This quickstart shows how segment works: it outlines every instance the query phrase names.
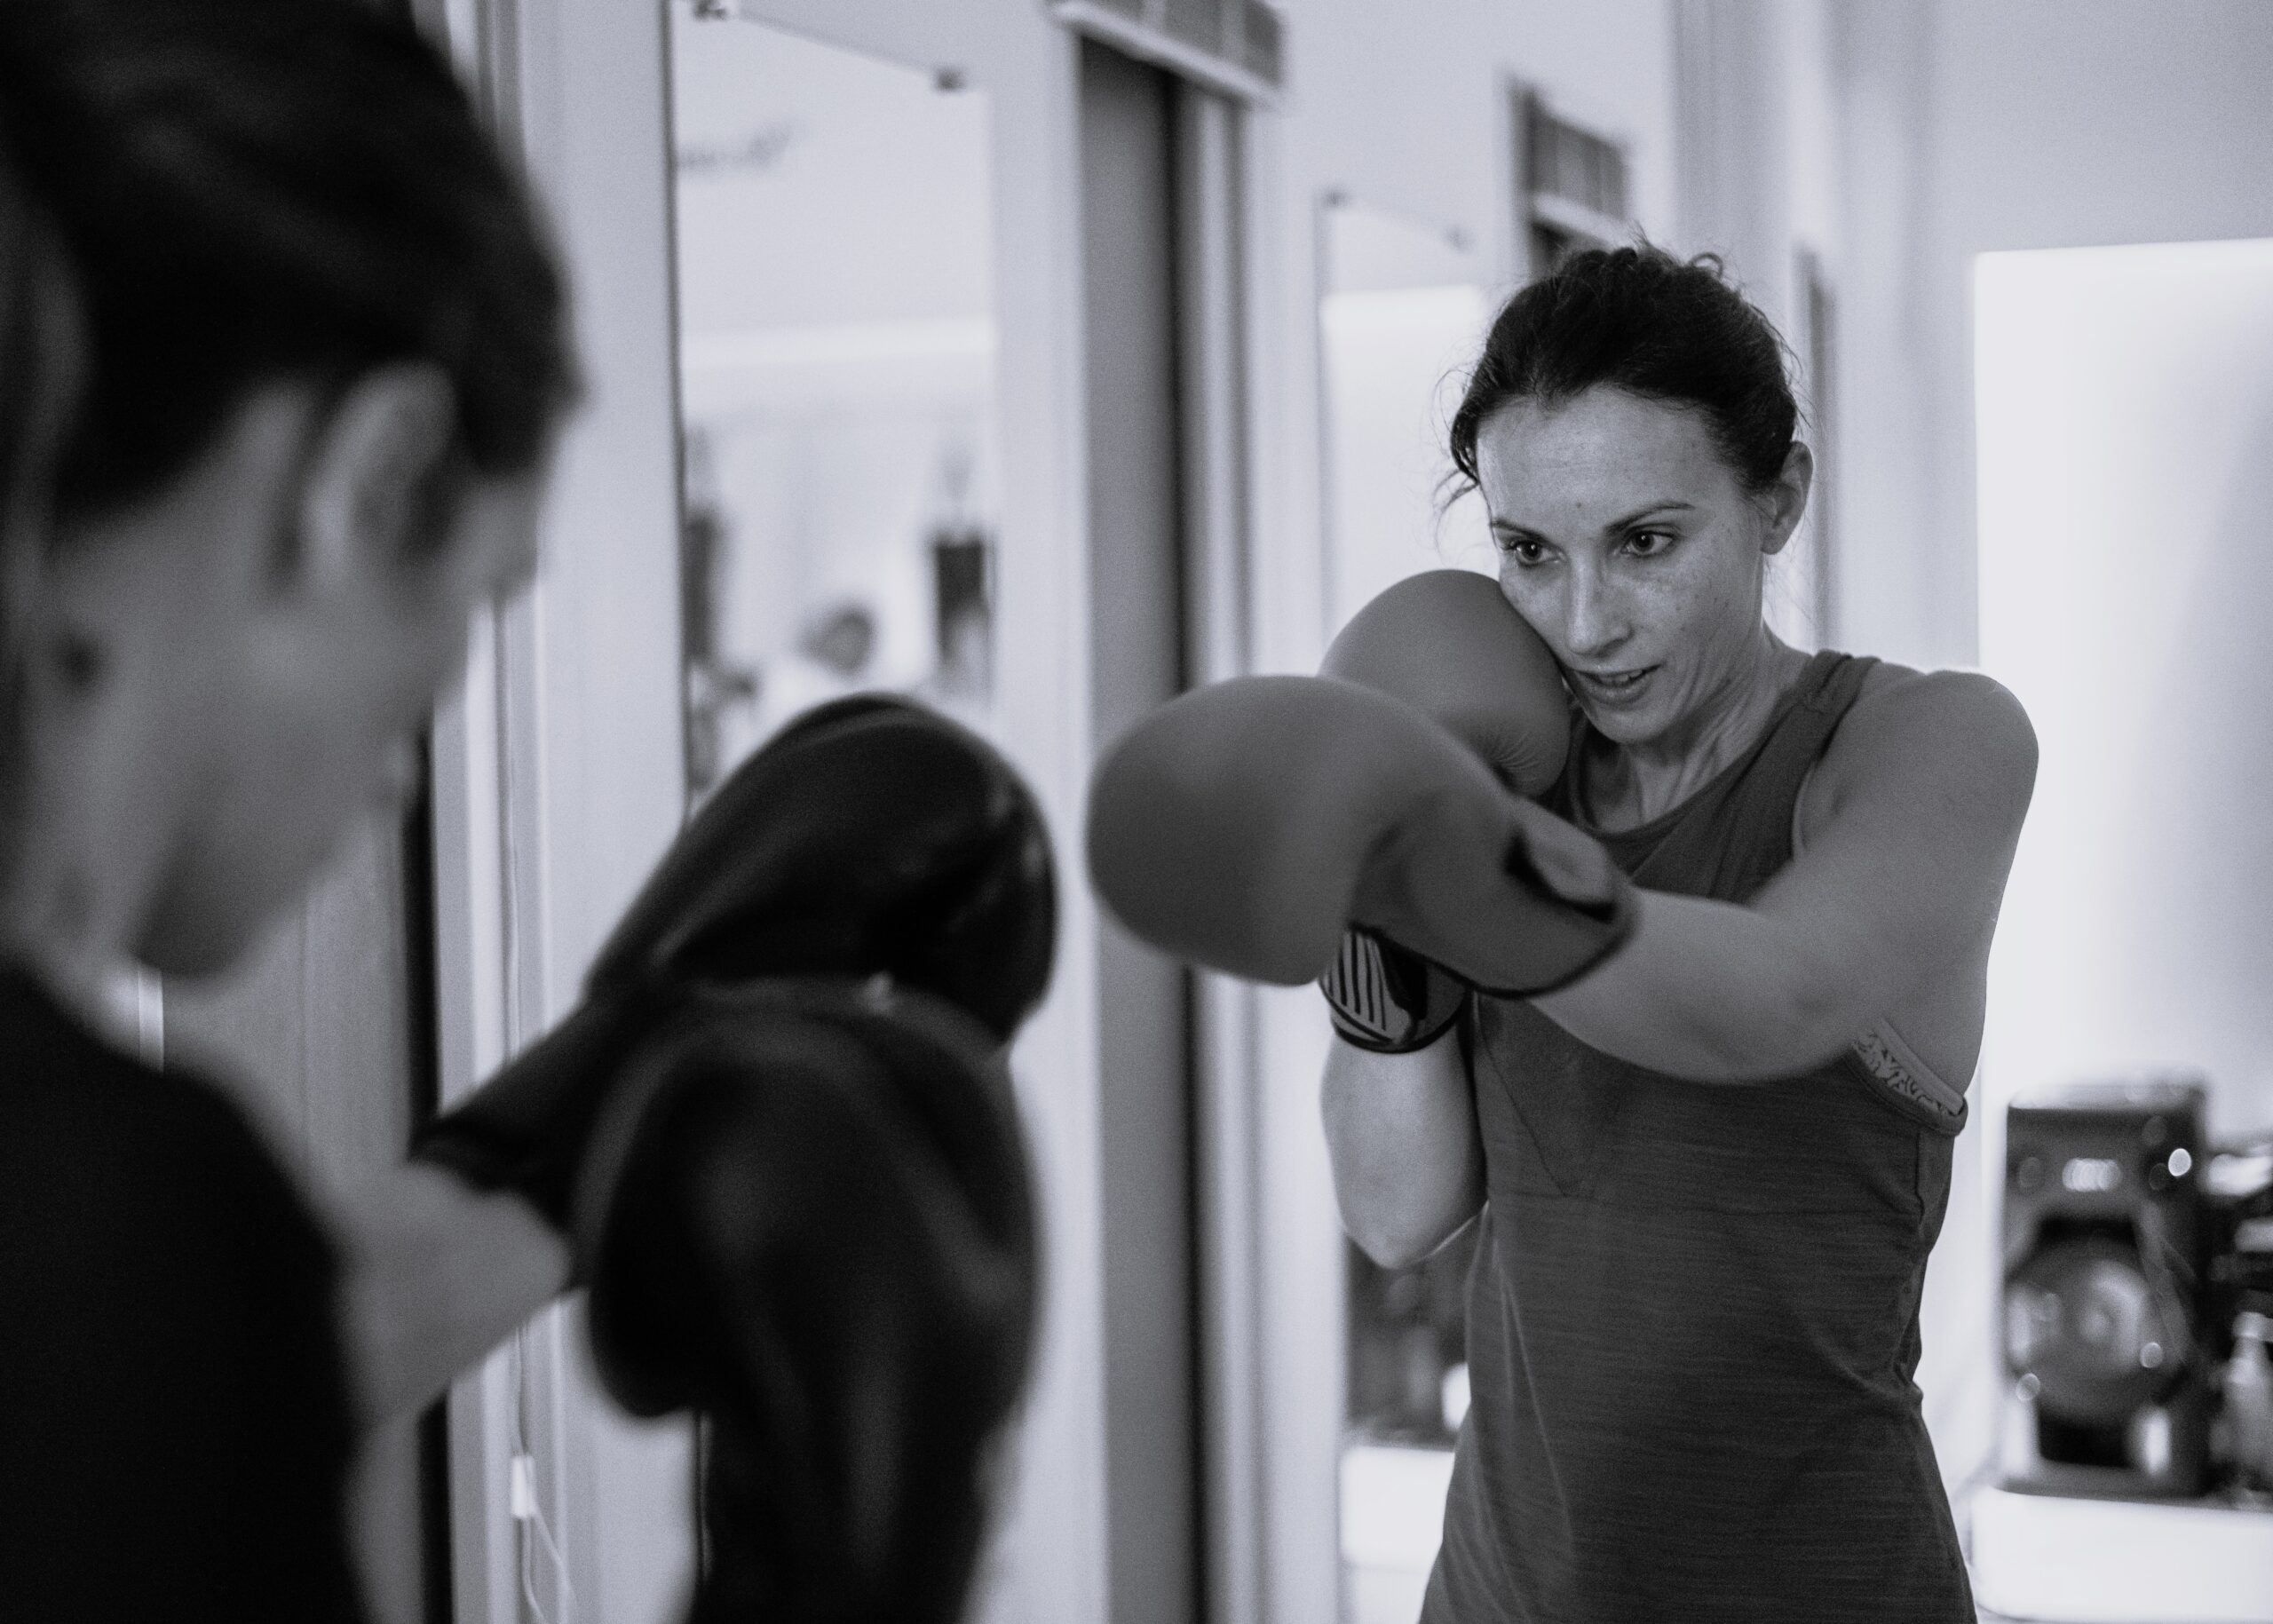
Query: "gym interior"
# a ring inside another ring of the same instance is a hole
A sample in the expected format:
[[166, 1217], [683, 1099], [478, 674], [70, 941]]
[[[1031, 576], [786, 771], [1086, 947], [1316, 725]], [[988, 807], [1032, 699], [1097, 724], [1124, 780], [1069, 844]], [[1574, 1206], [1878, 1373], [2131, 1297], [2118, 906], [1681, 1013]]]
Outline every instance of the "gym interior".
[[[2011, 1225], [2045, 1221], [2021, 1166], [2083, 1168], [2054, 1111], [2008, 1147], [2008, 1105], [2080, 1081], [2133, 1090], [2238, 1200], [2273, 1179], [2248, 1153], [2273, 1128], [2273, 846], [2261, 828], [2273, 765], [2273, 569], [2259, 483], [2273, 451], [2273, 10], [2256, 0], [413, 0], [541, 196], [570, 273], [587, 392], [558, 456], [535, 585], [481, 618], [466, 678], [432, 720], [425, 787], [405, 825], [371, 832], [249, 967], [219, 987], [144, 986], [140, 1018], [168, 1050], [226, 1065], [314, 1188], [346, 1185], [557, 1018], [645, 869], [722, 775], [799, 710], [869, 687], [913, 693], [992, 739], [1038, 790], [1064, 868], [1056, 978], [1013, 1063], [1045, 1200], [1046, 1319], [973, 1620], [1020, 1624], [1411, 1624], [1422, 1604], [1465, 1396], [1459, 1241], [1411, 1270], [1377, 1269], [1342, 1236], [1319, 1116], [1329, 1029], [1313, 989], [1263, 987], [1181, 968], [1125, 935], [1076, 877], [1090, 767], [1128, 725], [1182, 690], [1241, 674], [1313, 671], [1336, 629], [1385, 585], [1424, 568], [1494, 568], [1477, 498], [1448, 485], [1444, 427], [1483, 326], [1508, 294], [1579, 248], [1646, 239], [1683, 256], [1709, 251], [1783, 333], [1819, 471], [1809, 516], [1769, 578], [1770, 620], [1788, 643], [1989, 672], [2028, 708], [2042, 763], [1992, 961], [1987, 1037], [1921, 1312], [1923, 1407], [1984, 1610], [2055, 1620], [2273, 1620], [2273, 1468], [2222, 1327], [2194, 1351], [2206, 1438], [2188, 1484], [2062, 1485], [2031, 1417], [2023, 1276]], [[646, 1623], [676, 1616], [694, 1561], [686, 1429], [627, 1422], [597, 1391], [570, 1302], [535, 1319], [432, 1412], [373, 1445], [359, 1474], [357, 1546], [385, 1624]], [[2099, 1470], [2167, 1477], [2186, 1438], [2134, 1417]]]

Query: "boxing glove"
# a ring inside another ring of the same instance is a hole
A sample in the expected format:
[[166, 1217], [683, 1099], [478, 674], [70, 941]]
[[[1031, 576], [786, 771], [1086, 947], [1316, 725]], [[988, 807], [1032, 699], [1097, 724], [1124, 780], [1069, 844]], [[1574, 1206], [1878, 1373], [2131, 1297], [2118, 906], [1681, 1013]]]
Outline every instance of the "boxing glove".
[[878, 982], [788, 980], [692, 992], [637, 1045], [594, 1131], [576, 1201], [580, 1250], [590, 1259], [588, 1323], [596, 1363], [611, 1394], [638, 1415], [693, 1409], [702, 1417], [699, 1509], [705, 1535], [693, 1620], [944, 1624], [959, 1616], [986, 1532], [988, 1451], [1022, 1390], [1032, 1351], [1038, 1281], [1034, 1189], [1013, 1098], [993, 1034], [951, 1004]]
[[1632, 890], [1597, 842], [1509, 790], [1466, 745], [1403, 702], [1341, 679], [1265, 677], [1233, 679], [1181, 696], [1135, 725], [1110, 751], [1093, 776], [1086, 849], [1099, 895], [1130, 931], [1167, 953], [1249, 979], [1290, 985], [1318, 978], [1336, 959], [1345, 926], [1362, 925], [1444, 967], [1474, 987], [1508, 995], [1535, 995], [1585, 973], [1624, 940], [1633, 923]]
[[691, 984], [728, 985], [786, 975], [886, 978], [954, 1003], [1005, 1044], [1046, 989], [1054, 943], [1054, 882], [1045, 826], [1028, 790], [990, 746], [954, 723], [907, 701], [864, 694], [822, 706], [790, 725], [729, 776], [674, 843], [594, 960], [583, 1003], [557, 1028], [420, 1134], [413, 1155], [450, 1168], [478, 1189], [513, 1189], [565, 1232], [582, 1149], [623, 1053]]
[[1378, 595], [1354, 615], [1327, 649], [1320, 674], [1366, 685], [1407, 703], [1476, 750], [1502, 781], [1526, 796], [1542, 796], [1560, 777], [1572, 735], [1572, 707], [1557, 665], [1544, 642], [1509, 604], [1494, 580], [1470, 571], [1446, 569], [1408, 576]]
[[638, 1414], [693, 1407], [701, 1418], [701, 1505], [705, 1557], [693, 1612], [698, 1620], [766, 1616], [802, 1624], [953, 1618], [968, 1587], [984, 1525], [986, 1446], [1025, 1382], [1039, 1267], [1032, 1184], [1001, 1053], [1046, 986], [1053, 945], [1054, 884], [1042, 820], [1022, 783], [980, 740], [918, 706], [867, 696], [825, 707], [792, 725], [733, 774], [674, 844], [595, 961], [582, 1007], [423, 1136], [416, 1153], [482, 1187], [516, 1190], [570, 1237], [595, 1360], [610, 1395]]
[[589, 980], [596, 990], [659, 975], [735, 980], [770, 975], [888, 976], [957, 1003], [1006, 1042], [1046, 990], [1054, 945], [1054, 884], [1045, 824], [1025, 783], [986, 741], [945, 717], [909, 701], [868, 693], [820, 706], [791, 724], [721, 784], [666, 855], [598, 955]]
[[[1557, 666], [1546, 645], [1509, 605], [1493, 579], [1466, 570], [1437, 570], [1407, 577], [1381, 593], [1353, 616], [1327, 650], [1320, 673], [1367, 686], [1405, 701], [1472, 748], [1504, 783], [1525, 796], [1540, 796], [1559, 779], [1571, 738], [1571, 706]], [[1374, 930], [1349, 930], [1320, 984], [1336, 1032], [1345, 1042], [1375, 1052], [1405, 1053], [1431, 1044], [1457, 1021], [1467, 1002], [1467, 987], [1443, 969]]]

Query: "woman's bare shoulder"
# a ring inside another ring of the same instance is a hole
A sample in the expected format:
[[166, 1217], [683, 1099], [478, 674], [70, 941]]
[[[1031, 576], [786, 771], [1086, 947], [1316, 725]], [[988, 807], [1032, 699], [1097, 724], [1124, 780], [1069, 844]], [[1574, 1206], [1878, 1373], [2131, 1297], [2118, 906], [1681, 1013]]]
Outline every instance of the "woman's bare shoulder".
[[2016, 824], [2032, 793], [2038, 755], [2036, 737], [2024, 709], [2010, 691], [1983, 672], [1949, 669], [1925, 671], [1883, 661], [1868, 670], [1858, 695], [1830, 741], [1810, 792], [1822, 812], [1857, 788], [1897, 779], [1913, 793], [1939, 791], [1955, 795], [1980, 808], [2002, 808]]

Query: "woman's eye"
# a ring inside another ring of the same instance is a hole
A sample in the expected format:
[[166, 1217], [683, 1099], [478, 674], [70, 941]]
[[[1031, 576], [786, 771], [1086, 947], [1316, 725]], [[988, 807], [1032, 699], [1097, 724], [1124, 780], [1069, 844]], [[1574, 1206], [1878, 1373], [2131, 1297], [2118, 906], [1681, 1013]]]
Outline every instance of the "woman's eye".
[[1670, 532], [1659, 530], [1645, 530], [1633, 533], [1627, 543], [1628, 551], [1635, 556], [1644, 558], [1655, 557], [1668, 550], [1673, 545], [1675, 539]]
[[1502, 551], [1522, 566], [1532, 566], [1543, 562], [1547, 556], [1546, 547], [1538, 541], [1527, 538], [1517, 538], [1503, 543]]

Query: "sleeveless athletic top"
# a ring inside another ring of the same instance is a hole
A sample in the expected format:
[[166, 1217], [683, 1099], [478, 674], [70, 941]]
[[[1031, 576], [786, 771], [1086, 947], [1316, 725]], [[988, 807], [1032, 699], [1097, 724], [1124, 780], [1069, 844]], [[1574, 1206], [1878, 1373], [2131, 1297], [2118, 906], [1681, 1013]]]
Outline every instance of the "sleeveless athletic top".
[[[1461, 1432], [1423, 1624], [1588, 1624], [1613, 1620], [1971, 1623], [1968, 1582], [1914, 1385], [1921, 1279], [1944, 1209], [1962, 1102], [1886, 1031], [1805, 1075], [1738, 1085], [1685, 1082], [1628, 1064], [1578, 1042], [1521, 1000], [1477, 999], [1464, 1026], [1489, 1194], [1467, 1295], [1471, 1407]], [[1742, 902], [1792, 860], [1797, 796], [1873, 662], [1826, 652], [1811, 661], [1753, 747], [1685, 804], [1638, 828], [1599, 836], [1637, 884], [1664, 891]], [[1577, 816], [1579, 749], [1549, 804]]]

